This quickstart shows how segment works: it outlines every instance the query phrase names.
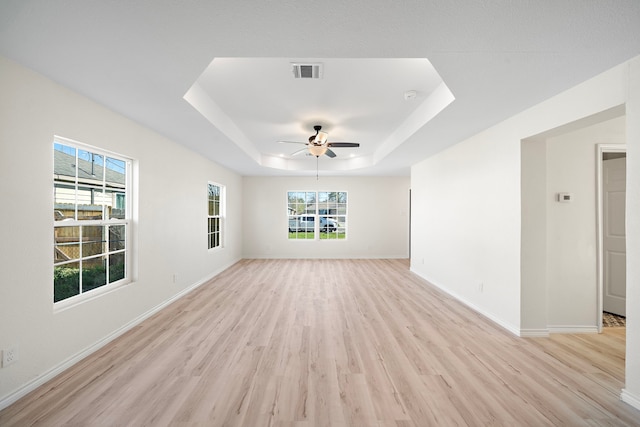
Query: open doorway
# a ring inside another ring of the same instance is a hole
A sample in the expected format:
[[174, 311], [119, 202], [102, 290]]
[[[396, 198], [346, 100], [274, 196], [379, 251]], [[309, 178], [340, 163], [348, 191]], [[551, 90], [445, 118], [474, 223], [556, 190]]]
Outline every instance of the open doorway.
[[598, 286], [599, 293], [598, 309], [601, 314], [597, 330], [601, 333], [604, 326], [625, 326], [626, 308], [626, 232], [625, 228], [626, 172], [626, 148], [620, 146], [599, 144], [598, 149], [598, 187], [597, 191], [598, 207]]

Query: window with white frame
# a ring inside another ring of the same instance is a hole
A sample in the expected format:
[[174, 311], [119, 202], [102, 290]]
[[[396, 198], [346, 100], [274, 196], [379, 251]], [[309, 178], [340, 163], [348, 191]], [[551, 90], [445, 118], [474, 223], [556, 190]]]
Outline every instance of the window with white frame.
[[61, 138], [55, 137], [53, 145], [54, 171], [53, 183], [54, 197], [54, 275], [53, 279], [54, 303], [130, 282], [130, 255], [131, 215], [130, 190], [131, 160], [117, 155]]
[[305, 191], [288, 191], [287, 196], [288, 226], [288, 238], [292, 240], [334, 240], [346, 238], [347, 222], [347, 192]]
[[220, 247], [222, 246], [222, 224], [224, 208], [224, 187], [218, 184], [212, 183], [208, 183], [208, 216], [207, 220], [208, 238], [208, 248], [210, 249]]

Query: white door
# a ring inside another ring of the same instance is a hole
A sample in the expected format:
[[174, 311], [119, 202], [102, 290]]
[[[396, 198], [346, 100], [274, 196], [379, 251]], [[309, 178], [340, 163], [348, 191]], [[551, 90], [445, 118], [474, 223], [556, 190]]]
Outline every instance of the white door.
[[626, 171], [626, 157], [603, 160], [603, 310], [611, 313], [626, 316], [626, 254], [625, 221]]

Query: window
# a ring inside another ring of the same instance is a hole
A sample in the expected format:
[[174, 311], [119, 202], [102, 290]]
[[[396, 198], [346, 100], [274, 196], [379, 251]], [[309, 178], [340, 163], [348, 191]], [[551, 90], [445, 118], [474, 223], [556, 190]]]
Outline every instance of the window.
[[54, 279], [54, 303], [80, 296], [98, 289], [116, 286], [130, 281], [129, 243], [130, 229], [130, 160], [60, 138], [56, 138], [53, 145], [54, 163]]
[[217, 184], [209, 183], [208, 186], [208, 219], [207, 217], [208, 225], [208, 248], [210, 249], [220, 247], [222, 246], [221, 223], [223, 215], [223, 197], [224, 187]]
[[346, 239], [347, 209], [347, 192], [326, 192], [290, 191], [288, 195], [288, 225], [289, 239], [296, 240], [321, 239], [319, 240]]

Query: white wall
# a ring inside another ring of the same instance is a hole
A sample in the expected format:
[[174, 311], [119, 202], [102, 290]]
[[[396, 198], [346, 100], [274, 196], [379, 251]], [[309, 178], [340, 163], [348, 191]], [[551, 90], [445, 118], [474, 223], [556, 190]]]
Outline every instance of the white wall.
[[[598, 319], [597, 306], [597, 265], [596, 207], [597, 144], [622, 144], [626, 142], [624, 108], [618, 107], [522, 141], [522, 244], [521, 262], [522, 300], [527, 304], [521, 304], [521, 332], [526, 335], [546, 335], [550, 332], [593, 332], [597, 330]], [[558, 203], [555, 196], [560, 192], [571, 192], [574, 198], [571, 203]]]
[[[545, 200], [547, 220], [547, 269], [548, 327], [550, 331], [596, 331], [599, 317], [597, 303], [598, 298], [597, 271], [597, 231], [596, 227], [597, 191], [597, 144], [624, 144], [626, 140], [625, 129], [625, 116], [546, 139], [547, 187]], [[572, 192], [573, 198], [572, 203], [560, 203], [555, 200], [557, 192]]]
[[[0, 407], [5, 406], [31, 387], [147, 314], [194, 285], [235, 263], [241, 256], [241, 238], [242, 178], [149, 130], [100, 106], [95, 103], [5, 59], [0, 57], [0, 199], [3, 203], [0, 224], [2, 243], [0, 247], [0, 350], [19, 345], [19, 360], [16, 364], [0, 369]], [[55, 134], [134, 158], [137, 163], [136, 207], [138, 212], [135, 220], [137, 280], [133, 283], [66, 310], [54, 313], [52, 292], [53, 256], [53, 163], [52, 142]], [[227, 186], [227, 246], [221, 250], [208, 251], [206, 235], [207, 185], [209, 179]]]
[[[244, 177], [244, 196], [243, 217], [244, 231], [243, 252], [244, 258], [409, 258], [409, 194], [410, 182], [409, 177], [323, 177], [321, 173], [318, 181], [315, 177]], [[348, 191], [348, 227], [346, 240], [301, 241], [288, 239], [287, 206], [287, 191]]]
[[[547, 232], [545, 221], [532, 221], [531, 214], [542, 211], [532, 203], [521, 201], [522, 190], [537, 186], [521, 171], [530, 171], [537, 164], [545, 164], [544, 151], [520, 144], [527, 138], [626, 103], [628, 184], [627, 191], [627, 257], [631, 260], [640, 258], [640, 120], [640, 59], [636, 58], [529, 109], [467, 140], [412, 167], [413, 212], [412, 217], [412, 270], [484, 313], [516, 333], [526, 330], [538, 331], [545, 328], [540, 322], [546, 320], [547, 305], [546, 288], [540, 286], [540, 275], [524, 255], [540, 260], [535, 248], [546, 247], [545, 239], [536, 236]], [[640, 265], [630, 261], [627, 276], [627, 367], [624, 400], [640, 408]], [[552, 309], [573, 304], [572, 296], [553, 305]], [[478, 282], [484, 282], [484, 291], [480, 292]], [[533, 160], [521, 158], [521, 154], [531, 156]], [[539, 189], [533, 193], [540, 196]]]
[[626, 238], [627, 248], [627, 305], [626, 309], [627, 319], [626, 354], [626, 379], [622, 399], [640, 409], [640, 263], [636, 260], [640, 260], [640, 58], [636, 58], [628, 63], [629, 78], [627, 85], [629, 91], [626, 105], [627, 163]]
[[520, 221], [519, 182], [519, 145], [492, 132], [487, 132], [457, 145], [412, 167], [412, 250], [411, 269], [435, 285], [440, 287], [512, 331], [519, 329], [519, 251], [513, 248], [519, 246]]
[[520, 287], [521, 291], [520, 304], [520, 333], [526, 332], [527, 336], [548, 336], [547, 283], [547, 222], [547, 182], [546, 139], [524, 139], [521, 144], [521, 220]]

